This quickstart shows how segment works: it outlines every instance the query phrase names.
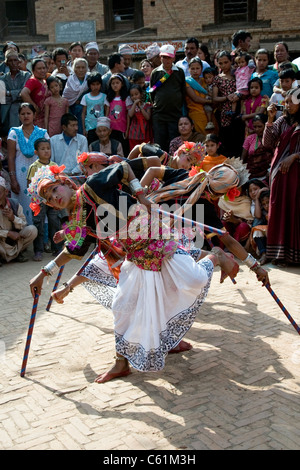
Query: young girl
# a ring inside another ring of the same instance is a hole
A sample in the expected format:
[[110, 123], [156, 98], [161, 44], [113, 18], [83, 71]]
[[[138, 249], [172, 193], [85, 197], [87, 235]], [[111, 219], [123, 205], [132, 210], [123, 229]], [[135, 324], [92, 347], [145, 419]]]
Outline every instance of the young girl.
[[[249, 54], [241, 52], [236, 58], [235, 61], [237, 68], [235, 69], [236, 85], [236, 93], [239, 99], [248, 95], [248, 83], [255, 68], [255, 64], [252, 58]], [[232, 112], [236, 113], [237, 102], [232, 104]]]
[[260, 49], [256, 52], [255, 57], [256, 69], [251, 76], [251, 78], [261, 78], [263, 85], [261, 94], [266, 95], [270, 98], [273, 92], [273, 87], [278, 77], [277, 72], [269, 69], [268, 67], [269, 61], [269, 55], [267, 49]]
[[67, 99], [61, 96], [61, 89], [62, 85], [60, 79], [57, 77], [51, 76], [46, 80], [48, 88], [52, 95], [45, 100], [45, 126], [47, 130], [50, 137], [54, 135], [62, 133], [61, 123], [61, 119], [62, 115], [68, 113], [69, 109], [69, 104]]
[[82, 97], [81, 103], [79, 103], [83, 106], [82, 113], [82, 121], [83, 131], [84, 135], [86, 135], [89, 145], [93, 142], [97, 140], [96, 128], [97, 126], [97, 118], [105, 116], [105, 110], [106, 106], [105, 104], [106, 94], [101, 92], [102, 79], [100, 73], [93, 73], [87, 77], [87, 83], [90, 91]]
[[110, 119], [112, 132], [111, 137], [116, 139], [122, 144], [125, 156], [127, 157], [129, 150], [128, 140], [125, 135], [127, 128], [127, 107], [130, 103], [128, 97], [128, 93], [124, 77], [120, 74], [113, 74], [109, 80], [107, 88], [107, 97], [105, 101], [106, 109], [105, 113]]
[[212, 168], [217, 165], [224, 163], [227, 158], [223, 155], [219, 155], [219, 148], [221, 144], [220, 144], [218, 136], [214, 134], [208, 134], [204, 142], [205, 147], [207, 155], [205, 157], [201, 165], [201, 168], [206, 172], [207, 172]]
[[264, 98], [261, 94], [263, 84], [261, 78], [254, 78], [249, 81], [248, 87], [249, 93], [249, 98], [243, 101], [241, 109], [241, 118], [245, 123], [245, 137], [246, 137], [254, 132], [253, 127], [253, 123], [252, 119], [258, 114], [262, 114], [265, 113], [269, 102], [269, 99], [265, 96]]
[[130, 94], [131, 104], [127, 108], [128, 113], [127, 116], [127, 128], [126, 135], [129, 140], [129, 144], [130, 152], [135, 146], [145, 142], [152, 142], [152, 136], [150, 123], [151, 115], [151, 103], [145, 103], [143, 99], [144, 94], [142, 89], [140, 85], [135, 84], [130, 86]]

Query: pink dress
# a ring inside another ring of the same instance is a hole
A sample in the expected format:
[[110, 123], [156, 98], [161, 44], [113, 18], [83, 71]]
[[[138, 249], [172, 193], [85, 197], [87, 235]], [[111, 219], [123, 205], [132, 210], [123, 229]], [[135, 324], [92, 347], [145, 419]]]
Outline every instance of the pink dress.
[[56, 99], [51, 96], [45, 100], [44, 106], [49, 106], [48, 129], [48, 133], [51, 138], [54, 135], [62, 133], [61, 123], [61, 119], [62, 115], [66, 113], [69, 106], [69, 101], [65, 98]]
[[40, 110], [35, 117], [34, 124], [41, 128], [45, 128], [45, 124], [44, 119], [45, 116], [44, 111], [44, 107], [45, 101], [50, 92], [49, 91], [45, 80], [40, 81], [32, 75], [25, 84], [25, 87], [29, 89], [31, 97], [34, 102], [39, 108]]

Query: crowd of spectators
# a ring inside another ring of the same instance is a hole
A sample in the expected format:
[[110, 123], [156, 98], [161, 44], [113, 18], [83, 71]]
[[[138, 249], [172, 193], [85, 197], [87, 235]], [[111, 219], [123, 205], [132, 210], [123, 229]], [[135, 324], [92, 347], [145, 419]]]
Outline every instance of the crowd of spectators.
[[[297, 66], [299, 59], [290, 60], [287, 44], [281, 41], [274, 44], [273, 52], [260, 48], [255, 51], [251, 49], [251, 34], [240, 30], [232, 36], [232, 50], [210, 51], [194, 37], [186, 38], [183, 59], [177, 60], [174, 45], [153, 43], [145, 51], [145, 58], [137, 65], [133, 65], [133, 51], [129, 44], [122, 44], [117, 51], [107, 58], [107, 64], [101, 63], [98, 45], [95, 41], [84, 45], [79, 41], [70, 45], [69, 50], [59, 47], [50, 52], [43, 52], [28, 63], [16, 43], [8, 42], [3, 49], [5, 60], [0, 66], [0, 130], [2, 142], [0, 190], [5, 185], [5, 191], [1, 190], [0, 223], [0, 242], [11, 253], [21, 235], [12, 241], [13, 215], [21, 228], [20, 219], [30, 227], [37, 226], [30, 208], [26, 189], [32, 173], [32, 164], [39, 160], [40, 164], [56, 163], [65, 165], [67, 174], [80, 180], [80, 168], [77, 163], [77, 155], [90, 150], [127, 158], [136, 147], [145, 142], [154, 144], [164, 152], [172, 156], [184, 142], [205, 142], [208, 161], [218, 163], [219, 159], [241, 158], [249, 170], [249, 181], [241, 190], [241, 196], [231, 203], [222, 201], [217, 209], [228, 231], [257, 255], [263, 264], [271, 260], [279, 265], [300, 264], [300, 137], [300, 72]], [[49, 236], [52, 231], [50, 219], [57, 229], [60, 221], [45, 212], [41, 225], [46, 234], [41, 242], [40, 233], [34, 259], [39, 262], [42, 258], [43, 247], [57, 253]], [[45, 140], [49, 142], [49, 155], [44, 157], [42, 144]], [[20, 250], [14, 249], [15, 258], [24, 261]], [[7, 261], [11, 258], [0, 253], [1, 258]]]

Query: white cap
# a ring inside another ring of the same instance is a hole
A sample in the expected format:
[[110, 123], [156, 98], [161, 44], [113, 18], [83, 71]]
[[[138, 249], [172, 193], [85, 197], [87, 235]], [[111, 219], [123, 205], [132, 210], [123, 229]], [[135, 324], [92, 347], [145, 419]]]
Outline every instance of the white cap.
[[98, 46], [96, 42], [90, 42], [86, 44], [85, 49], [86, 53], [89, 50], [94, 49], [98, 51], [99, 53], [99, 49]]
[[97, 127], [106, 127], [110, 129], [111, 128], [110, 119], [107, 117], [99, 117], [97, 120], [96, 128]]
[[0, 176], [0, 186], [4, 187], [6, 190], [7, 187], [6, 182], [4, 178]]
[[163, 45], [160, 49], [160, 56], [166, 56], [174, 58], [175, 56], [175, 47], [170, 44], [165, 44], [167, 45]]
[[118, 49], [118, 51], [120, 54], [127, 55], [132, 55], [133, 53], [133, 49], [130, 45], [126, 44], [121, 44]]

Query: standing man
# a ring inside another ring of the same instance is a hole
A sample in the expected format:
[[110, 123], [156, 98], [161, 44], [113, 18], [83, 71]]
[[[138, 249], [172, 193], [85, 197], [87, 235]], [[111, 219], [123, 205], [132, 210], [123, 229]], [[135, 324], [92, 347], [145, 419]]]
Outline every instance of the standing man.
[[161, 47], [160, 56], [162, 64], [152, 71], [150, 79], [150, 88], [149, 92], [153, 106], [153, 122], [154, 142], [160, 145], [163, 150], [168, 152], [170, 141], [178, 135], [178, 121], [182, 113], [185, 98], [186, 86], [185, 76], [182, 69], [174, 65], [175, 53], [175, 48], [169, 44]]
[[132, 47], [127, 44], [124, 44], [120, 45], [118, 50], [119, 54], [121, 54], [124, 60], [124, 70], [123, 75], [130, 80], [133, 74], [133, 73], [137, 71], [131, 67], [132, 63], [132, 59], [133, 51]]
[[68, 52], [66, 49], [62, 48], [58, 47], [60, 48], [57, 48], [53, 51], [52, 56], [55, 66], [55, 68], [52, 73], [53, 76], [56, 76], [61, 80], [63, 88], [63, 90], [65, 86], [69, 76], [73, 73], [72, 67], [68, 66], [68, 58], [69, 60]]
[[98, 46], [96, 42], [90, 42], [86, 44], [85, 49], [85, 57], [88, 63], [88, 72], [97, 72], [103, 75], [109, 70], [107, 65], [102, 64], [99, 62], [100, 54]]
[[[192, 37], [191, 37], [186, 40], [184, 48], [185, 53], [185, 57], [184, 59], [177, 62], [176, 61], [176, 66], [182, 68], [186, 77], [190, 77], [189, 67], [189, 63], [192, 58], [196, 57], [198, 52], [199, 46], [199, 42], [196, 38]], [[208, 63], [206, 61], [202, 61], [202, 73], [206, 68], [210, 67]]]
[[251, 45], [251, 41], [252, 37], [250, 33], [246, 31], [242, 30], [239, 30], [232, 35], [232, 42], [233, 50], [231, 53], [234, 62], [234, 58], [241, 52], [244, 52], [249, 53], [249, 52]]
[[86, 137], [78, 133], [78, 120], [74, 115], [67, 113], [62, 116], [61, 121], [63, 133], [55, 135], [50, 138], [51, 150], [51, 160], [59, 165], [65, 165], [66, 167], [64, 171], [67, 175], [77, 175], [82, 173], [77, 162], [77, 156], [84, 152], [88, 152], [88, 143]]
[[157, 43], [153, 43], [145, 50], [146, 58], [151, 64], [153, 68], [153, 69], [161, 65], [160, 50], [160, 48], [158, 44]]
[[109, 69], [107, 73], [105, 73], [102, 77], [102, 87], [101, 91], [104, 93], [107, 93], [107, 85], [111, 75], [116, 74], [120, 74], [124, 77], [127, 88], [129, 91], [130, 84], [129, 80], [125, 75], [124, 70], [125, 72], [125, 66], [124, 57], [119, 53], [113, 53], [108, 59], [108, 65]]

